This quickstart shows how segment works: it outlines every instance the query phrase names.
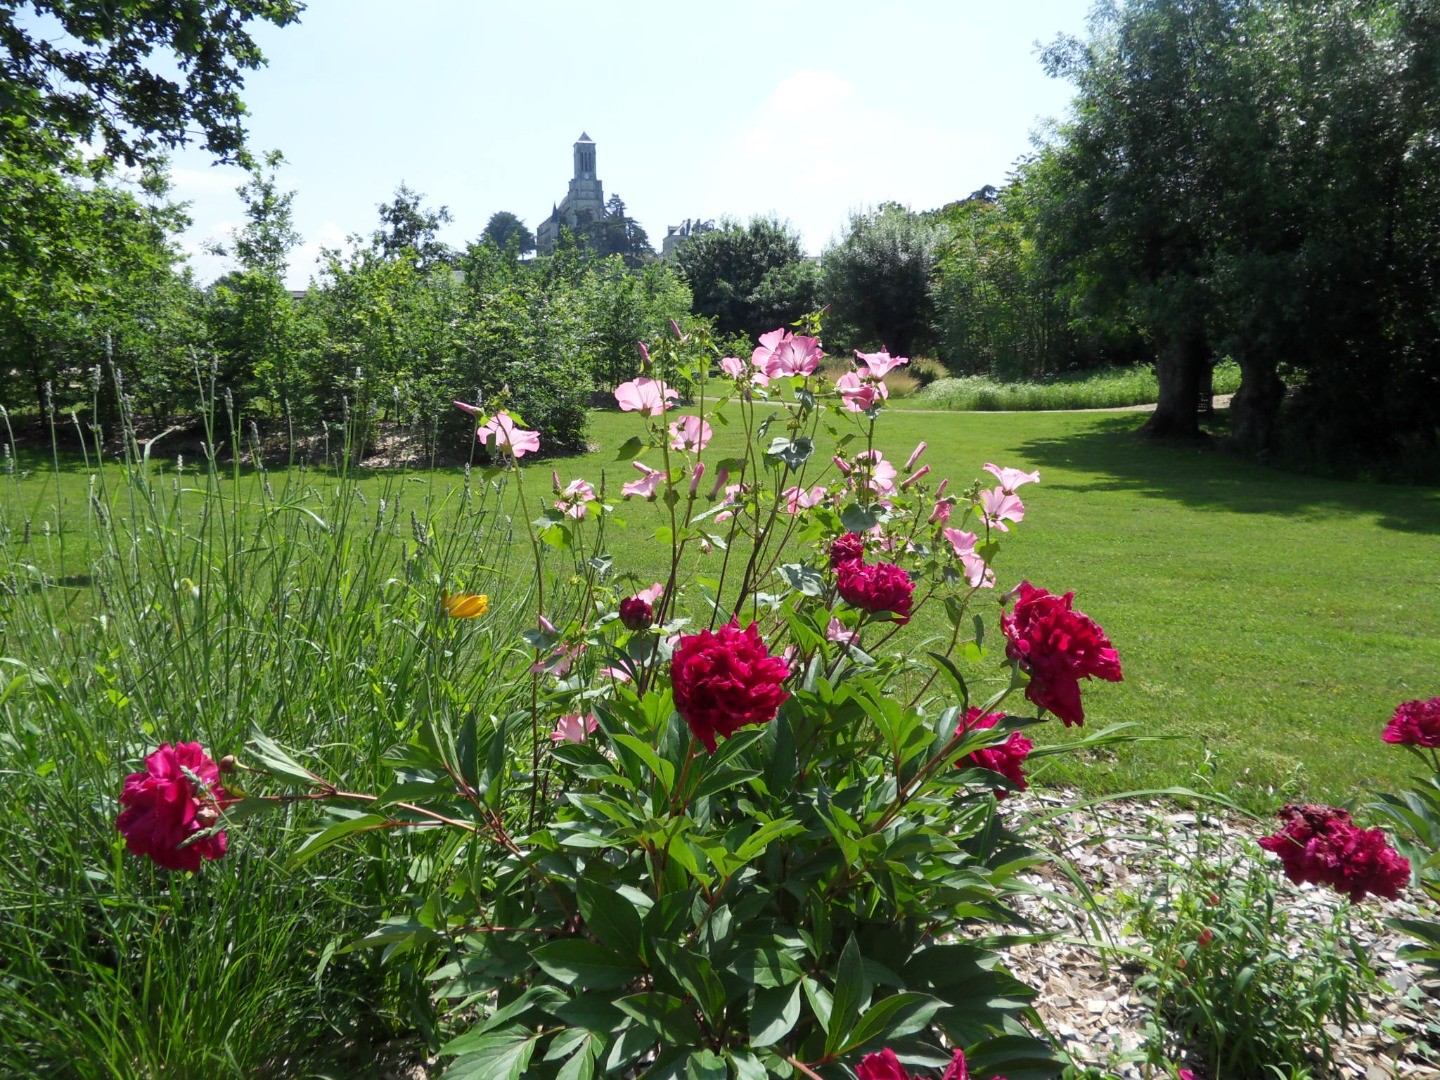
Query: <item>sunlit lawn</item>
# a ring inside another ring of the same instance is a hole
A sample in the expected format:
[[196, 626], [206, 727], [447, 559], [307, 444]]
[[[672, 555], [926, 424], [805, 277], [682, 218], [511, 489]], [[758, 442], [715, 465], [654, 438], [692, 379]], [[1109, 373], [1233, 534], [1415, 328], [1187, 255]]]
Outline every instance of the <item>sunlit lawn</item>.
[[[923, 438], [936, 475], [968, 482], [986, 461], [1041, 471], [1042, 484], [1024, 489], [1027, 512], [996, 567], [1003, 588], [1025, 577], [1053, 591], [1076, 590], [1077, 605], [1104, 625], [1123, 657], [1125, 682], [1086, 686], [1086, 706], [1091, 726], [1132, 720], [1145, 732], [1177, 740], [1131, 747], [1111, 759], [1090, 761], [1062, 779], [1099, 791], [1195, 782], [1202, 761], [1214, 762], [1216, 782], [1261, 809], [1277, 799], [1356, 800], [1405, 775], [1406, 759], [1381, 745], [1378, 733], [1398, 701], [1440, 692], [1440, 491], [1312, 479], [1278, 472], [1214, 451], [1157, 447], [1132, 435], [1143, 418], [1134, 414], [895, 415], [882, 422], [878, 446], [900, 460]], [[640, 429], [635, 416], [597, 411], [588, 436], [596, 451], [525, 470], [532, 511], [549, 495], [552, 464], [563, 482], [580, 475], [598, 486], [603, 475], [623, 528], [613, 527], [607, 545], [619, 569], [632, 570], [643, 583], [663, 578], [668, 558], [651, 533], [663, 520], [663, 505], [614, 499], [621, 483], [637, 475], [614, 451]], [[43, 532], [57, 498], [56, 475], [38, 470], [30, 479], [2, 487], [11, 557], [17, 555], [21, 521], [30, 518], [32, 559], [59, 574], [57, 542]], [[83, 518], [88, 486], [84, 468], [65, 468], [57, 481], [67, 527], [65, 567], [73, 608], [85, 611]], [[362, 482], [375, 501], [383, 494], [405, 508], [459, 485], [458, 469], [373, 476]], [[927, 608], [905, 646], [944, 630], [942, 612]], [[478, 552], [486, 561], [526, 567], [524, 552]], [[732, 450], [740, 434], [721, 428], [710, 454]], [[696, 558], [702, 573], [718, 573], [719, 552]], [[305, 481], [319, 495], [330, 481], [317, 471]], [[517, 587], [528, 587], [529, 570], [516, 569]], [[1047, 728], [1049, 738], [1065, 737], [1058, 724]]]

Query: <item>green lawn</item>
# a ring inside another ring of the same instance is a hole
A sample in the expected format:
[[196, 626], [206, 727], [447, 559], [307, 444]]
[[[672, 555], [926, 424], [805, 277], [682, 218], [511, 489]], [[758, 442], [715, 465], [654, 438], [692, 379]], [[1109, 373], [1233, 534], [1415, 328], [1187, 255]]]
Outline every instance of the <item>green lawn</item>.
[[[1179, 740], [1133, 747], [1063, 778], [1095, 791], [1189, 783], [1207, 755], [1218, 766], [1217, 782], [1258, 809], [1285, 797], [1349, 801], [1404, 776], [1407, 762], [1377, 738], [1395, 703], [1440, 692], [1440, 548], [1440, 491], [1337, 482], [1281, 473], [1213, 450], [1157, 447], [1133, 436], [1143, 417], [1131, 414], [893, 415], [884, 418], [879, 444], [891, 458], [903, 459], [917, 440], [926, 439], [934, 472], [968, 482], [986, 461], [1040, 470], [1043, 483], [1023, 490], [1028, 511], [997, 567], [1002, 588], [1024, 576], [1053, 591], [1076, 590], [1077, 604], [1105, 627], [1123, 657], [1125, 683], [1086, 685], [1091, 725], [1133, 720], [1146, 732]], [[606, 483], [625, 528], [612, 531], [608, 545], [619, 568], [646, 582], [663, 577], [667, 558], [649, 534], [662, 521], [660, 505], [614, 500], [620, 484], [636, 475], [613, 451], [640, 428], [634, 416], [597, 411], [589, 433], [594, 453], [526, 468], [533, 509], [549, 491], [552, 464], [564, 482], [575, 476]], [[31, 517], [32, 550], [47, 545], [52, 565], [59, 548], [42, 534], [59, 486], [68, 528], [66, 573], [76, 610], [86, 610], [82, 520], [87, 496], [85, 469], [75, 467], [8, 486], [4, 513], [9, 558], [16, 557], [20, 518]], [[457, 470], [366, 476], [360, 487], [375, 501], [387, 494], [392, 518], [459, 487]], [[506, 563], [517, 582], [529, 582], [522, 551], [483, 552], [487, 564]], [[938, 608], [919, 615], [905, 648], [944, 628]], [[328, 477], [313, 472], [297, 485], [322, 515]], [[736, 431], [721, 429], [710, 454], [739, 441]]]

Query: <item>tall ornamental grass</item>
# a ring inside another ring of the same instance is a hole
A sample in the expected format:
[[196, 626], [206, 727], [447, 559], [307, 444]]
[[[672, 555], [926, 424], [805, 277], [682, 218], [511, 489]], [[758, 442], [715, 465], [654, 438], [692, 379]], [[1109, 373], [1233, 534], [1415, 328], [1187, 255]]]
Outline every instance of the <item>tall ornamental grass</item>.
[[[341, 947], [387, 912], [390, 896], [427, 872], [400, 841], [366, 862], [322, 857], [303, 875], [287, 872], [282, 856], [309, 822], [284, 813], [255, 823], [255, 838], [196, 881], [129, 857], [115, 828], [117, 776], [133, 771], [157, 744], [198, 737], [210, 746], [238, 745], [257, 721], [280, 738], [306, 743], [327, 766], [366, 784], [384, 775], [386, 754], [438, 700], [496, 709], [521, 688], [504, 673], [518, 614], [529, 603], [526, 576], [507, 565], [512, 523], [494, 512], [489, 487], [470, 476], [446, 489], [397, 470], [367, 497], [343, 468], [239, 469], [246, 441], [223, 417], [208, 428], [200, 460], [160, 461], [125, 428], [116, 437], [52, 416], [55, 445], [82, 443], [89, 498], [83, 523], [59, 515], [61, 491], [73, 485], [58, 452], [42, 492], [22, 480], [8, 441], [0, 493], [0, 747], [5, 793], [0, 824], [0, 1074], [105, 1077], [293, 1075], [346, 1055], [369, 1061], [375, 1043], [431, 1027], [431, 1011], [419, 969]], [[436, 615], [436, 594], [461, 586], [496, 598], [484, 623], [458, 637]]]

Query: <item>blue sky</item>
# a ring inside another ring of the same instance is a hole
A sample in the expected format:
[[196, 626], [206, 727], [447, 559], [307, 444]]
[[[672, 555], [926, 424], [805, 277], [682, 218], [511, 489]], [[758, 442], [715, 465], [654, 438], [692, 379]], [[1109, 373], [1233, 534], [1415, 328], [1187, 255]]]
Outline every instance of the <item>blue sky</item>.
[[[598, 173], [608, 195], [619, 194], [655, 244], [681, 219], [775, 215], [798, 229], [809, 252], [816, 255], [854, 212], [888, 199], [923, 210], [964, 196], [987, 183], [1000, 183], [1045, 119], [1064, 115], [1071, 88], [1042, 72], [1034, 44], [1084, 30], [1089, 0], [1041, 0], [866, 3], [775, 0], [726, 4], [533, 2], [506, 6], [474, 0], [312, 0], [299, 25], [256, 33], [270, 66], [247, 77], [250, 146], [286, 154], [281, 183], [297, 192], [293, 210], [305, 243], [292, 260], [290, 284], [302, 287], [314, 271], [317, 250], [376, 228], [378, 206], [403, 181], [455, 217], [443, 238], [458, 246], [478, 236], [494, 211], [512, 210], [533, 229], [563, 195], [572, 172], [571, 145], [583, 129], [596, 141]], [[207, 238], [223, 239], [241, 218], [238, 169], [213, 167], [202, 151], [185, 151], [172, 158], [176, 197], [191, 200], [195, 225], [184, 240], [201, 280], [209, 281], [228, 265], [198, 251]]]

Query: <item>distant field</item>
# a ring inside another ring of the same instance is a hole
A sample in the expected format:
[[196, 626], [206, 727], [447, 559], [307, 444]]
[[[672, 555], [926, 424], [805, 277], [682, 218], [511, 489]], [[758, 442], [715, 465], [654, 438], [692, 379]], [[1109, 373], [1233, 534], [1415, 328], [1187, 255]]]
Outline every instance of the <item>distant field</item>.
[[[1158, 399], [1158, 381], [1150, 365], [1082, 372], [1035, 382], [1002, 382], [990, 376], [973, 376], [939, 379], [905, 399], [903, 407], [953, 411], [1016, 411], [1120, 408], [1155, 403]], [[1215, 394], [1233, 393], [1238, 389], [1240, 380], [1238, 365], [1228, 361], [1216, 366], [1213, 384]]]

